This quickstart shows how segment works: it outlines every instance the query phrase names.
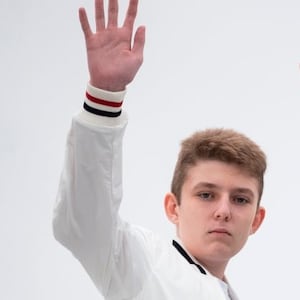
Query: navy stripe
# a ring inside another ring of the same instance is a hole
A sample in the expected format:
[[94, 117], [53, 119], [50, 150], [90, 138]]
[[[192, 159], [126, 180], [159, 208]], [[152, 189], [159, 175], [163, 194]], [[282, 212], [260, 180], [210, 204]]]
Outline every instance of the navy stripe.
[[83, 106], [85, 110], [93, 114], [100, 115], [98, 116], [113, 117], [117, 117], [121, 115], [122, 110], [121, 110], [117, 112], [111, 112], [97, 109], [90, 106], [84, 102]]

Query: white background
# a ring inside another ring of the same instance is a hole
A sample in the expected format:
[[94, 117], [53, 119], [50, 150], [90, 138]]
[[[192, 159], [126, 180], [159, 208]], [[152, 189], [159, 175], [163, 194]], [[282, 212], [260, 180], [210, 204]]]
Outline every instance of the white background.
[[[174, 230], [165, 217], [162, 204], [164, 194], [168, 189], [180, 141], [195, 130], [210, 127], [231, 127], [243, 132], [260, 144], [267, 154], [269, 165], [263, 202], [267, 210], [267, 217], [260, 231], [250, 238], [244, 250], [232, 260], [227, 271], [227, 275], [241, 299], [298, 299], [299, 281], [296, 272], [300, 269], [299, 222], [299, 180], [300, 152], [299, 127], [300, 72], [298, 66], [300, 59], [300, 1], [253, 0], [249, 1], [231, 0], [188, 0], [141, 0], [137, 24], [147, 25], [147, 39], [144, 64], [134, 83], [129, 86], [125, 105], [130, 117], [124, 148], [124, 202], [120, 211], [125, 218], [159, 232], [167, 238], [171, 238]], [[52, 211], [63, 161], [65, 140], [72, 116], [80, 110], [88, 76], [85, 58], [84, 42], [77, 16], [77, 8], [84, 5], [92, 17], [94, 3], [89, 0], [58, 1], [22, 0], [0, 0], [0, 82], [1, 86], [0, 135], [0, 298], [4, 300], [102, 299], [82, 268], [69, 252], [54, 240], [51, 225]], [[120, 2], [123, 13], [128, 1]]]

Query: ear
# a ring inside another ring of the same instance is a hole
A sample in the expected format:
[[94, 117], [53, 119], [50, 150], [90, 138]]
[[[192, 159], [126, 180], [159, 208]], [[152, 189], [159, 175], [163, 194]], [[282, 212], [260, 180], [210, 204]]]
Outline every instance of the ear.
[[251, 230], [250, 234], [254, 234], [258, 229], [261, 225], [265, 217], [266, 212], [264, 207], [259, 207], [256, 212], [256, 214], [252, 224]]
[[164, 204], [165, 212], [168, 218], [173, 224], [177, 224], [178, 222], [178, 209], [179, 205], [176, 196], [172, 193], [167, 193], [164, 200]]

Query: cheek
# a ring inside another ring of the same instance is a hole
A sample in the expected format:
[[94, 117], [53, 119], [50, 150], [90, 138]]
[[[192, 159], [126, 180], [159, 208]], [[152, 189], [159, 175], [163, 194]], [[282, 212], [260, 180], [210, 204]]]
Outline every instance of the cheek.
[[206, 227], [209, 222], [209, 218], [207, 217], [208, 213], [208, 209], [204, 209], [196, 205], [191, 205], [184, 207], [181, 212], [180, 218], [181, 224], [185, 229], [186, 231], [190, 231], [190, 233], [195, 232], [199, 235], [199, 230]]
[[251, 216], [251, 217], [246, 218], [242, 216], [241, 215], [239, 224], [239, 229], [238, 231], [239, 235], [244, 236], [244, 237], [246, 240], [248, 236], [252, 234], [252, 225], [254, 221], [254, 217]]
[[186, 224], [185, 225], [191, 224], [194, 222], [195, 216], [196, 215], [195, 211], [192, 206], [188, 203], [189, 204], [185, 203], [180, 205], [178, 212], [179, 220], [179, 221], [182, 225]]

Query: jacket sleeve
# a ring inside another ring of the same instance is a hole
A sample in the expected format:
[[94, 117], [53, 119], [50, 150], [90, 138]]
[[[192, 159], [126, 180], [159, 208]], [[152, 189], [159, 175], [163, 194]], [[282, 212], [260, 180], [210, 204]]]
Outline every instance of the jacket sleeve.
[[67, 142], [64, 167], [61, 176], [53, 218], [53, 227], [55, 238], [72, 252], [81, 263], [97, 287], [104, 296], [108, 296], [112, 299], [131, 297], [140, 289], [149, 270], [149, 266], [145, 257], [147, 252], [147, 242], [143, 233], [119, 218], [118, 211], [122, 196], [122, 140], [128, 117], [123, 113], [117, 118], [100, 117], [84, 111], [73, 119]]

